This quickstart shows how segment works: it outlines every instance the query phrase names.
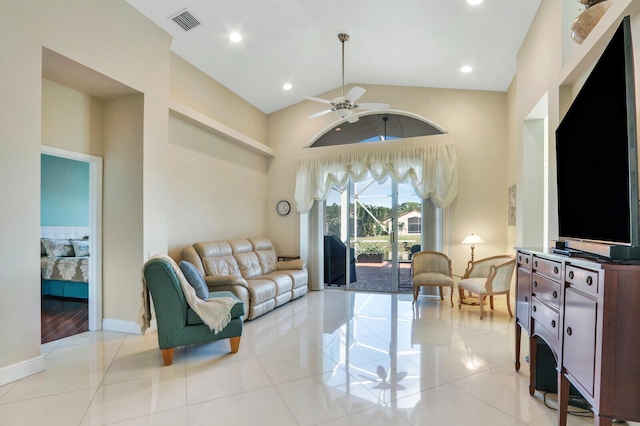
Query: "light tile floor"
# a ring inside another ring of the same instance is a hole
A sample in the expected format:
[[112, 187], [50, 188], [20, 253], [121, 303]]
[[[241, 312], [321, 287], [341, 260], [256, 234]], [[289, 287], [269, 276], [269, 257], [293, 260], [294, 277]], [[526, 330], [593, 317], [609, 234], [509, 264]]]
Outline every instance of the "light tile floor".
[[[0, 425], [7, 425], [243, 425], [404, 425], [525, 425], [544, 426], [557, 424], [557, 412], [544, 406], [542, 394], [528, 395], [527, 339], [523, 339], [522, 371], [514, 372], [514, 322], [499, 299], [495, 310], [481, 321], [477, 307], [451, 308], [447, 301], [421, 296], [413, 309], [410, 294], [363, 293], [340, 290], [313, 292], [246, 324], [238, 354], [230, 354], [227, 340], [176, 349], [173, 366], [163, 367], [155, 332], [143, 336], [103, 331], [85, 333], [43, 345], [46, 371], [0, 387]], [[570, 415], [568, 425], [594, 424], [591, 419]]]

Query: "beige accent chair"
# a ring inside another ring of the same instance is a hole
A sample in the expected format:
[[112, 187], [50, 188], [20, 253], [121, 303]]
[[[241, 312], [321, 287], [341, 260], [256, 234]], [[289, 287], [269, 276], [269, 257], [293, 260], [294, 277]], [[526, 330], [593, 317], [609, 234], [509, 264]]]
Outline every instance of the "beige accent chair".
[[413, 304], [417, 299], [419, 292], [421, 286], [438, 286], [441, 300], [444, 300], [443, 286], [449, 287], [451, 296], [451, 305], [453, 308], [453, 303], [452, 299], [454, 286], [454, 281], [452, 277], [452, 273], [451, 260], [444, 253], [432, 251], [421, 251], [413, 254], [411, 262], [411, 269], [413, 296]]
[[483, 310], [484, 300], [488, 295], [490, 299], [490, 308], [494, 310], [493, 295], [506, 294], [509, 315], [513, 317], [510, 305], [510, 292], [511, 282], [515, 267], [516, 261], [515, 256], [503, 255], [490, 257], [473, 262], [470, 261], [463, 277], [458, 283], [458, 289], [460, 297], [459, 309], [463, 302], [465, 290], [473, 294], [477, 294], [480, 308], [480, 319], [483, 320]]

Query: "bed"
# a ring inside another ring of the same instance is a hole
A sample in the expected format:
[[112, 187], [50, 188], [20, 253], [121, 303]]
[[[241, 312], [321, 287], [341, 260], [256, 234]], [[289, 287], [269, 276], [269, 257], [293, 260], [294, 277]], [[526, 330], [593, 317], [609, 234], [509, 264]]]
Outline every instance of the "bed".
[[71, 298], [88, 299], [89, 267], [89, 246], [88, 227], [48, 226], [43, 226], [41, 234], [41, 287], [43, 296], [53, 296]]

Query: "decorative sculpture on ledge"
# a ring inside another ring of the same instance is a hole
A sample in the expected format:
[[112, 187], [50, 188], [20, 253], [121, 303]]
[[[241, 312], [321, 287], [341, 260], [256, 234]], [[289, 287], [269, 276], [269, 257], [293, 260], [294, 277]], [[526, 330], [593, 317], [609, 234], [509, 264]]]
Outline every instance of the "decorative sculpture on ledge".
[[601, 18], [606, 12], [613, 2], [613, 0], [577, 0], [581, 3], [585, 5], [585, 9], [574, 21], [571, 27], [571, 37], [576, 43], [581, 44], [589, 34]]

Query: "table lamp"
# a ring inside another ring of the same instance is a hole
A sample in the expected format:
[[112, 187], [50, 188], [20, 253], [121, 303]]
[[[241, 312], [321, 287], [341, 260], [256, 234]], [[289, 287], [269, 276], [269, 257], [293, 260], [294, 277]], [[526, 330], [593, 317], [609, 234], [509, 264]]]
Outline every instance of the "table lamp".
[[480, 237], [472, 233], [472, 234], [469, 235], [465, 237], [465, 239], [460, 243], [463, 244], [470, 244], [471, 252], [471, 260], [473, 263], [474, 259], [474, 250], [475, 244], [480, 244], [485, 243]]

